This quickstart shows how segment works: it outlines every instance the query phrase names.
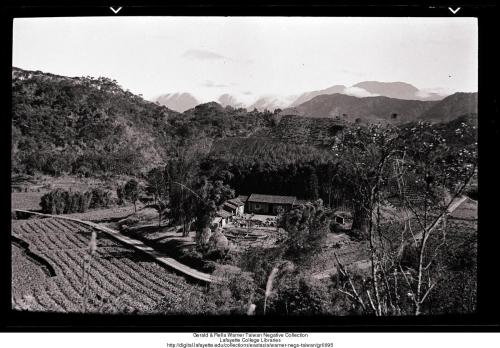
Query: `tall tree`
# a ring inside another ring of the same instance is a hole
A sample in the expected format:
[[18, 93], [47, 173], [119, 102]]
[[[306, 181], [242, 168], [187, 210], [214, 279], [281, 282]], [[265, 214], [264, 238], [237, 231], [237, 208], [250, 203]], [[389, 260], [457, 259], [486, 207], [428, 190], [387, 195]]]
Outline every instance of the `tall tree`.
[[[345, 280], [338, 290], [344, 293], [365, 312], [377, 315], [421, 314], [426, 301], [441, 281], [438, 260], [446, 241], [447, 215], [460, 204], [462, 194], [476, 170], [477, 154], [474, 143], [464, 144], [457, 148], [451, 148], [436, 127], [425, 123], [419, 123], [398, 131], [400, 139], [372, 134], [372, 142], [364, 136], [365, 143], [356, 147], [356, 157], [351, 158], [352, 162], [360, 162], [364, 164], [364, 169], [358, 165], [353, 166], [358, 175], [361, 208], [368, 212], [366, 232], [370, 247], [370, 276], [357, 277], [337, 259], [341, 275]], [[385, 196], [389, 193], [396, 197], [397, 206], [394, 223], [387, 223], [381, 211], [385, 203]], [[456, 132], [464, 131], [459, 127]], [[388, 167], [384, 171], [382, 165]]]
[[313, 203], [304, 204], [294, 208], [283, 214], [278, 224], [286, 231], [288, 236], [285, 243], [286, 247], [285, 258], [295, 262], [303, 262], [313, 255], [325, 245], [327, 235], [329, 231], [329, 225], [330, 221], [324, 207], [321, 198]]
[[340, 160], [339, 175], [343, 183], [342, 188], [351, 199], [354, 207], [354, 214], [353, 229], [358, 230], [365, 238], [369, 236], [372, 225], [372, 216], [375, 208], [380, 200], [388, 178], [391, 174], [392, 161], [401, 151], [400, 143], [401, 139], [397, 129], [389, 126], [370, 125], [365, 127], [360, 126], [345, 131], [342, 142], [335, 145], [333, 151]]
[[153, 205], [158, 212], [158, 222], [159, 228], [161, 225], [161, 221], [167, 207], [167, 203], [169, 198], [166, 191], [167, 185], [165, 175], [165, 168], [161, 167], [157, 167], [150, 170], [146, 175], [147, 185], [146, 190], [148, 193], [153, 195], [154, 203]]
[[138, 211], [137, 210], [137, 205], [136, 205], [139, 198], [141, 188], [140, 187], [139, 182], [135, 179], [129, 179], [123, 187], [123, 198], [133, 203], [134, 205], [134, 212]]
[[196, 203], [199, 199], [198, 195], [193, 188], [196, 176], [199, 172], [198, 159], [198, 154], [192, 148], [186, 147], [178, 149], [176, 156], [168, 161], [164, 171], [165, 186], [164, 195], [168, 197], [168, 208], [170, 216], [174, 222], [180, 223], [183, 228], [183, 234], [187, 237], [192, 223], [195, 217]]
[[196, 203], [196, 229], [198, 233], [201, 233], [204, 228], [209, 227], [211, 222], [215, 216], [216, 211], [220, 208], [223, 203], [229, 199], [233, 198], [235, 193], [228, 185], [224, 184], [222, 180], [213, 181], [209, 181], [206, 177], [202, 177], [196, 186], [196, 190], [199, 195], [199, 199]]

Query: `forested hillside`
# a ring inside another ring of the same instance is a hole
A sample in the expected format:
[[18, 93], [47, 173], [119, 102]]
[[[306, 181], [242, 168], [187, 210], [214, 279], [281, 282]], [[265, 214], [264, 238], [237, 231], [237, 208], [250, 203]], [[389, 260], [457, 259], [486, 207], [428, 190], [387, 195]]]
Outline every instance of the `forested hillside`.
[[13, 166], [14, 170], [28, 172], [40, 171], [52, 174], [58, 174], [65, 172], [83, 174], [109, 172], [133, 173], [147, 163], [160, 162], [165, 155], [163, 150], [170, 141], [165, 135], [168, 118], [177, 114], [175, 112], [146, 101], [142, 98], [122, 89], [115, 81], [105, 78], [80, 77], [70, 78], [38, 72], [31, 72], [14, 68], [12, 75], [12, 106]]
[[436, 123], [443, 122], [448, 122], [466, 114], [472, 114], [477, 113], [477, 93], [456, 93], [438, 101], [406, 100], [381, 96], [360, 98], [342, 94], [320, 95], [295, 107], [284, 109], [280, 114], [287, 115], [294, 115], [318, 118], [338, 118], [346, 122], [363, 123], [402, 124], [420, 120]]
[[73, 78], [13, 68], [12, 75], [12, 149], [13, 171], [29, 173], [42, 172], [53, 175], [65, 173], [86, 175], [95, 174], [132, 174], [156, 165], [175, 155], [176, 148], [191, 139], [216, 138], [230, 136], [247, 136], [269, 124], [271, 114], [248, 112], [243, 109], [223, 108], [215, 103], [203, 104], [181, 114], [148, 101], [121, 88], [116, 81], [105, 78], [79, 77]]
[[228, 138], [215, 141], [212, 146], [210, 154], [201, 162], [202, 173], [211, 178], [225, 180], [240, 194], [262, 193], [297, 196], [304, 199], [315, 199], [322, 197], [327, 202], [333, 198], [333, 175], [335, 171], [336, 160], [331, 150], [308, 145], [301, 145], [283, 141], [278, 139], [253, 137], [251, 138]]
[[[195, 147], [212, 159], [216, 157], [228, 165], [220, 165], [225, 168], [236, 165], [248, 168], [265, 163], [282, 171], [288, 164], [323, 163], [332, 161], [328, 149], [341, 140], [342, 130], [363, 124], [360, 118], [369, 123], [380, 119], [393, 123], [402, 123], [406, 120], [414, 121], [423, 110], [429, 110], [429, 115], [467, 111], [471, 107], [446, 107], [461, 95], [452, 96], [440, 102], [407, 101], [383, 97], [359, 98], [339, 94], [318, 96], [296, 108], [305, 109], [314, 106], [314, 116], [333, 114], [328, 117], [306, 117], [287, 114], [287, 110], [271, 112], [248, 111], [243, 108], [224, 107], [214, 102], [203, 104], [179, 113], [153, 103], [122, 89], [115, 81], [106, 78], [78, 77], [72, 78], [12, 68], [12, 147], [13, 173], [32, 173], [39, 172], [51, 175], [70, 174], [88, 175], [139, 174], [176, 157], [182, 149]], [[268, 187], [277, 193], [283, 193], [273, 181]], [[236, 177], [232, 184], [239, 186]], [[442, 115], [446, 120], [454, 117]], [[464, 95], [470, 99], [477, 96]], [[468, 117], [474, 119], [475, 113]]]
[[477, 113], [478, 103], [478, 93], [456, 93], [445, 98], [437, 103], [423, 114], [421, 115], [420, 119], [427, 121], [436, 123], [439, 122], [449, 122], [459, 117], [464, 115]]
[[330, 118], [314, 118], [289, 115], [279, 117], [279, 125], [273, 128], [269, 136], [284, 142], [296, 144], [301, 144], [312, 145], [322, 147], [330, 147], [337, 139], [342, 129], [344, 129], [349, 124], [342, 119]]

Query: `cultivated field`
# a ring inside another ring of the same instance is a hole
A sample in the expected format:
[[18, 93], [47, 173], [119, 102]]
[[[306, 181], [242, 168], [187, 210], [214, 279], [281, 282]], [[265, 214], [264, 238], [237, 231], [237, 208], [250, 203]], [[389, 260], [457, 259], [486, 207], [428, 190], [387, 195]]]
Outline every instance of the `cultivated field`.
[[[123, 206], [113, 206], [109, 208], [91, 209], [83, 213], [78, 213], [64, 214], [65, 216], [73, 218], [82, 220], [95, 222], [106, 223], [120, 220], [125, 218], [134, 213], [134, 209], [133, 205], [129, 205]], [[137, 204], [139, 210], [142, 205], [141, 202]]]
[[41, 197], [47, 192], [46, 191], [42, 192], [11, 192], [11, 209], [18, 209], [38, 211], [41, 209], [40, 203], [41, 201]]
[[[65, 312], [81, 312], [85, 306], [87, 312], [138, 313], [151, 313], [159, 302], [166, 298], [181, 301], [194, 292], [200, 291], [201, 287], [188, 283], [181, 277], [164, 268], [145, 255], [106, 236], [98, 234], [96, 253], [86, 262], [92, 229], [74, 222], [50, 218], [13, 221], [12, 232], [13, 237], [12, 254], [12, 308], [19, 310]], [[87, 281], [84, 280], [84, 264], [89, 267]]]

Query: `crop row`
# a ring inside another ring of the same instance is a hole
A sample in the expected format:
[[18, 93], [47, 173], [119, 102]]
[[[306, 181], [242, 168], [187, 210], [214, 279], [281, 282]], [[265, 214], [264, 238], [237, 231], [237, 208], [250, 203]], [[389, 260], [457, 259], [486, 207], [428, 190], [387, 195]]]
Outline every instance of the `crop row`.
[[12, 304], [14, 308], [34, 310], [32, 311], [43, 310], [43, 308], [36, 300], [35, 296], [33, 295], [34, 289], [38, 286], [45, 286], [47, 278], [46, 275], [40, 267], [29, 259], [18, 246], [12, 244]]
[[[196, 288], [181, 277], [174, 274], [153, 261], [149, 261], [133, 249], [101, 234], [98, 240], [97, 252], [90, 257], [87, 248], [92, 229], [69, 221], [53, 219], [26, 220], [13, 227], [13, 232], [28, 242], [32, 251], [45, 258], [55, 269], [57, 275], [44, 282], [34, 282], [31, 301], [36, 304], [28, 306], [18, 292], [13, 298], [13, 305], [22, 308], [27, 307], [31, 310], [74, 312], [82, 311], [85, 288], [86, 310], [93, 312], [99, 311], [124, 312], [133, 311], [140, 312], [148, 312], [160, 301], [166, 297], [182, 300], [183, 296]], [[84, 267], [88, 267], [88, 276], [84, 281]]]

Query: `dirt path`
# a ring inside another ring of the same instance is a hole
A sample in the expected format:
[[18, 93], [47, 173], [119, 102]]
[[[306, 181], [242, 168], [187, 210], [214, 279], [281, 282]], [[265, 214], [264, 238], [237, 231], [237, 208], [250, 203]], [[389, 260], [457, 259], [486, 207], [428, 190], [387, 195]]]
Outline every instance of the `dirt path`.
[[198, 271], [183, 264], [172, 258], [166, 257], [152, 248], [137, 240], [124, 235], [117, 231], [100, 225], [95, 223], [70, 217], [38, 213], [25, 210], [16, 209], [13, 211], [29, 214], [73, 221], [79, 223], [92, 227], [131, 247], [152, 257], [159, 263], [165, 265], [190, 277], [194, 279], [210, 283], [213, 282], [217, 282], [218, 279], [209, 274]]
[[[463, 196], [459, 198], [449, 206], [446, 213], [441, 216], [435, 224], [433, 228], [431, 229], [426, 232], [432, 232], [432, 231], [439, 223], [443, 218], [449, 215], [455, 211], [460, 205], [468, 199], [468, 197], [467, 196]], [[420, 240], [422, 237], [423, 231], [420, 232], [414, 236], [415, 240]]]

